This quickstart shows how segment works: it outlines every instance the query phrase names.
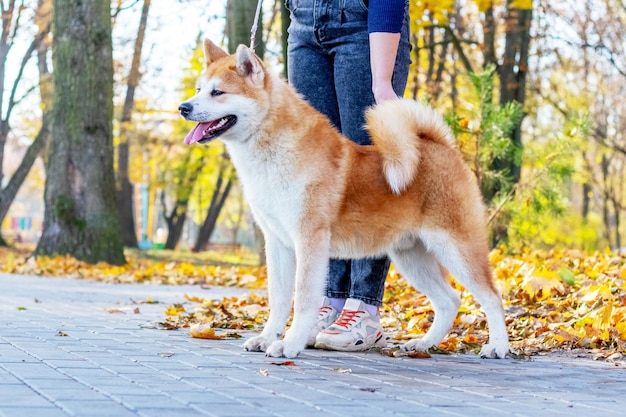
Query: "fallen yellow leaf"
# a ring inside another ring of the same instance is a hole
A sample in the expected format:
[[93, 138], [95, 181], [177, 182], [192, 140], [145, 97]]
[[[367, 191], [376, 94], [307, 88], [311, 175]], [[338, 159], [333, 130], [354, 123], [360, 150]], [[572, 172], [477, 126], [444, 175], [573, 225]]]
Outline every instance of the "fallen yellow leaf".
[[165, 310], [165, 314], [168, 316], [176, 316], [186, 311], [181, 305], [175, 305], [169, 307]]
[[215, 329], [209, 326], [201, 324], [195, 324], [190, 327], [190, 333], [191, 337], [204, 339], [219, 340], [224, 339], [224, 335], [216, 335]]

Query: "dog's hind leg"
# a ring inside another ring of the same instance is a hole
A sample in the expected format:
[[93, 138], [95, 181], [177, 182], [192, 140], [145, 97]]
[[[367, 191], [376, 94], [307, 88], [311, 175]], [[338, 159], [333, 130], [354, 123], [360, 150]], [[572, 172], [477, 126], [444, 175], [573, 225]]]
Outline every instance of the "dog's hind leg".
[[427, 250], [433, 253], [441, 265], [445, 267], [464, 288], [470, 292], [481, 306], [487, 318], [489, 329], [489, 343], [484, 345], [480, 353], [481, 357], [496, 358], [504, 358], [509, 351], [508, 336], [505, 322], [505, 318], [501, 295], [493, 282], [492, 273], [488, 258], [488, 249], [486, 244], [482, 245], [469, 238], [464, 242], [460, 243], [455, 242], [448, 234], [442, 231], [422, 231], [419, 236], [423, 241]]
[[404, 344], [401, 349], [407, 351], [425, 351], [433, 346], [437, 346], [445, 336], [451, 327], [456, 316], [460, 305], [460, 298], [458, 293], [452, 288], [433, 253], [427, 251], [422, 242], [417, 241], [412, 249], [400, 250], [390, 253], [390, 257], [395, 267], [416, 290], [427, 296], [432, 305], [434, 312], [434, 321], [424, 337], [412, 340]]
[[246, 351], [267, 351], [268, 347], [274, 342], [278, 340], [284, 332], [286, 324], [290, 314], [293, 294], [296, 263], [294, 250], [285, 246], [279, 239], [266, 233], [265, 237], [268, 277], [268, 287], [270, 310], [268, 321], [260, 335], [249, 339], [242, 345]]

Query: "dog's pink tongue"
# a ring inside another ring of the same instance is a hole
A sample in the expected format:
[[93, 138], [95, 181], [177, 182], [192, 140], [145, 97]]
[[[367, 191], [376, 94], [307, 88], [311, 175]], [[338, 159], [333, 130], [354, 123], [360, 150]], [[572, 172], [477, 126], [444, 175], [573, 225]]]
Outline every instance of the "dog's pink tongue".
[[210, 123], [200, 123], [195, 126], [185, 138], [184, 140], [185, 144], [189, 145], [197, 142], [203, 138], [203, 132], [209, 127]]

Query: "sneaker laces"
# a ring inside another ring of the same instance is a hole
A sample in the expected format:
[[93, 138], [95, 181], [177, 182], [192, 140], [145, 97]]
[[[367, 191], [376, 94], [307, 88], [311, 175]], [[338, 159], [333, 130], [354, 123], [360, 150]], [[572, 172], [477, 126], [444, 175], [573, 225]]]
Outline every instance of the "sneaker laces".
[[355, 321], [356, 323], [356, 319], [361, 318], [359, 317], [366, 312], [362, 310], [343, 310], [339, 318], [333, 323], [346, 329], [350, 328]]
[[332, 311], [333, 309], [333, 307], [329, 306], [323, 306], [319, 308], [318, 313], [318, 318], [323, 318], [325, 314], [326, 314]]

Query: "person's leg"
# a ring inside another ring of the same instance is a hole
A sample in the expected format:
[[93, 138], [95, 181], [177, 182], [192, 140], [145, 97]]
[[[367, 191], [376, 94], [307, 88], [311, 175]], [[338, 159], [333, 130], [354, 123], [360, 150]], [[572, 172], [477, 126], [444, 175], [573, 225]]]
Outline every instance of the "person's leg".
[[291, 2], [291, 23], [288, 29], [288, 81], [311, 105], [330, 119], [337, 129], [341, 129], [341, 124], [333, 77], [333, 59], [319, 43], [316, 37], [316, 6], [319, 0], [299, 0]]

